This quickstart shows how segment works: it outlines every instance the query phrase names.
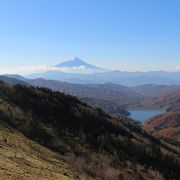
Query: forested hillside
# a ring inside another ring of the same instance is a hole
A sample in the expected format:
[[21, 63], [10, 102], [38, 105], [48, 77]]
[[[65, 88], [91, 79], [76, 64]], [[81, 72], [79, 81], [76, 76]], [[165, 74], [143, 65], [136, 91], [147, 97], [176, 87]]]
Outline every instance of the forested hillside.
[[144, 123], [144, 129], [149, 132], [156, 136], [163, 137], [161, 138], [166, 138], [170, 140], [172, 140], [178, 143], [180, 147], [180, 112], [170, 112], [165, 114], [156, 116], [152, 118]]
[[1, 122], [20, 132], [33, 141], [61, 155], [73, 168], [89, 177], [96, 179], [102, 179], [105, 177], [108, 179], [150, 179], [158, 177], [160, 179], [178, 179], [180, 170], [179, 161], [179, 149], [156, 138], [148, 134], [140, 128], [138, 124], [127, 118], [118, 118], [112, 117], [98, 108], [93, 108], [75, 97], [58, 92], [54, 92], [48, 89], [42, 88], [28, 87], [20, 85], [10, 85], [0, 82], [0, 118]]

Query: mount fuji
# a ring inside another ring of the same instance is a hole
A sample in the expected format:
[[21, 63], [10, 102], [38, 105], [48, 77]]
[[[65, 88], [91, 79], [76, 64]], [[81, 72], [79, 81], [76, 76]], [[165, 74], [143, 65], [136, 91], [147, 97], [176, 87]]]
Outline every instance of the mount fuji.
[[106, 71], [106, 70], [101, 68], [87, 63], [80, 59], [76, 57], [72, 59], [71, 60], [65, 61], [61, 63], [54, 66], [54, 67], [61, 68], [66, 68], [81, 69], [85, 69], [89, 71], [102, 72]]
[[80, 59], [76, 57], [75, 58], [68, 60], [51, 67], [50, 66], [46, 72], [36, 73], [31, 74], [26, 77], [31, 78], [38, 78], [53, 79], [58, 80], [64, 77], [68, 77], [71, 79], [72, 74], [74, 78], [75, 75], [76, 76], [85, 75], [97, 73], [103, 73], [108, 72], [108, 70], [92, 65], [87, 63]]

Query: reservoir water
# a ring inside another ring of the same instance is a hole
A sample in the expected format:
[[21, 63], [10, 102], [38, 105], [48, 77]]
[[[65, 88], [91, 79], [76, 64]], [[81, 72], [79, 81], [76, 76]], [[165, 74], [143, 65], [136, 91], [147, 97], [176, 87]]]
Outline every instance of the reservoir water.
[[138, 121], [142, 122], [142, 123], [147, 120], [153, 117], [154, 116], [162, 114], [166, 113], [165, 112], [165, 110], [163, 109], [141, 109], [135, 108], [137, 109], [129, 109], [128, 111], [131, 113], [130, 118], [131, 118]]

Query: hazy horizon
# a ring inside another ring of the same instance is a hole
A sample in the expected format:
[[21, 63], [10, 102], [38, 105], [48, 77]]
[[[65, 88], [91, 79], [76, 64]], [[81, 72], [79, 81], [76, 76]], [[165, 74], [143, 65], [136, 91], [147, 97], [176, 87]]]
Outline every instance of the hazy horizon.
[[[34, 73], [40, 73], [50, 71], [56, 71], [68, 73], [72, 73], [71, 72], [67, 72], [71, 70], [72, 69], [62, 68], [56, 68], [55, 65], [61, 63], [68, 61], [69, 61], [73, 58], [68, 58], [68, 59], [60, 61], [55, 64], [53, 64], [50, 66], [43, 64], [45, 65], [22, 66], [14, 66], [4, 67], [0, 66], [0, 75], [9, 74], [18, 74], [23, 76], [28, 75]], [[162, 69], [156, 70], [137, 70], [114, 69], [104, 68], [108, 71], [113, 71], [130, 72], [164, 72], [178, 72], [180, 71], [180, 67], [176, 67], [176, 69], [172, 70], [160, 70]], [[89, 62], [82, 60], [85, 62], [89, 64]], [[96, 64], [91, 64], [94, 65], [96, 66]], [[101, 67], [99, 68], [103, 68], [105, 67]], [[82, 74], [84, 74], [83, 71]], [[75, 72], [76, 73], [79, 71]], [[80, 71], [79, 73], [81, 73]]]

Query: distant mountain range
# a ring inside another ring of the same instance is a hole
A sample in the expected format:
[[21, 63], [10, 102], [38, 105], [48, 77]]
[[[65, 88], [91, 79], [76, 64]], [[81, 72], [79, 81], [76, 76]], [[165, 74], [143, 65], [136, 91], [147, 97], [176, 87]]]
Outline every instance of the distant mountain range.
[[180, 71], [172, 72], [157, 71], [143, 72], [124, 72], [116, 70], [112, 71], [108, 70], [89, 64], [78, 58], [74, 58], [74, 59], [63, 62], [54, 66], [53, 66], [52, 70], [41, 73], [39, 73], [31, 74], [25, 77], [33, 79], [39, 78], [43, 78], [49, 80], [57, 80], [57, 81], [73, 83], [80, 84], [96, 84], [111, 83], [120, 84], [126, 86], [137, 86], [139, 85], [150, 84], [167, 85], [180, 84]]
[[10, 84], [16, 84], [27, 85], [25, 86], [29, 85], [26, 81], [26, 79], [21, 76], [17, 75], [0, 75], [0, 81], [3, 81]]
[[4, 76], [0, 76], [0, 80], [13, 84], [33, 85], [39, 87], [45, 87], [53, 90], [63, 92], [72, 95], [77, 96], [83, 100], [83, 101], [88, 103], [94, 106], [100, 107], [108, 113], [115, 114], [128, 115], [128, 112], [123, 109], [125, 108], [164, 108], [168, 111], [180, 111], [180, 85], [159, 85], [153, 84], [141, 85], [134, 87], [128, 87], [117, 84], [110, 83], [100, 84], [77, 84], [62, 82], [54, 80], [48, 80], [40, 78], [36, 79], [27, 79], [18, 75], [8, 75]]

